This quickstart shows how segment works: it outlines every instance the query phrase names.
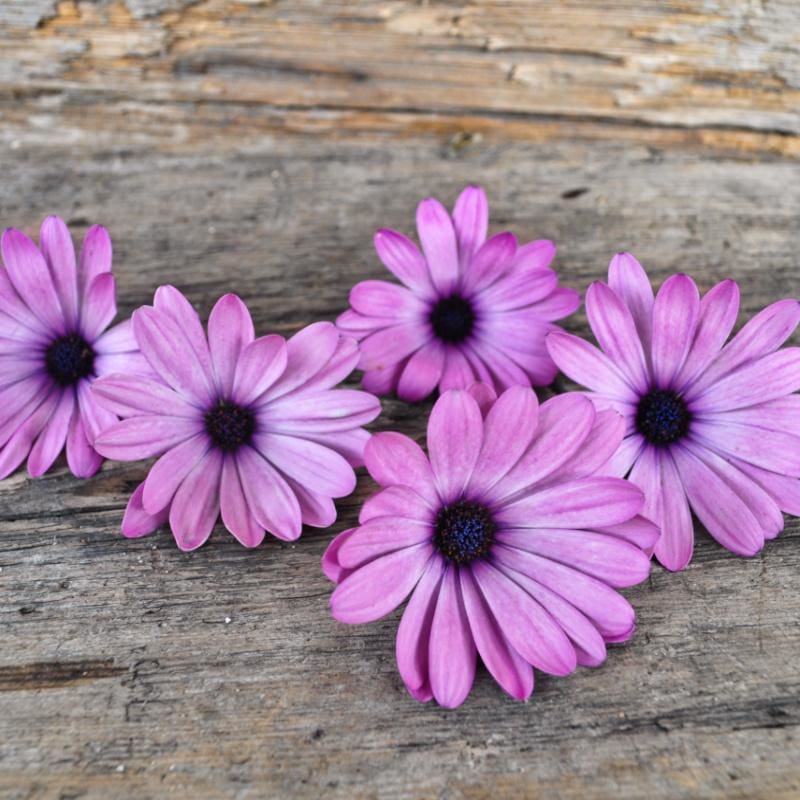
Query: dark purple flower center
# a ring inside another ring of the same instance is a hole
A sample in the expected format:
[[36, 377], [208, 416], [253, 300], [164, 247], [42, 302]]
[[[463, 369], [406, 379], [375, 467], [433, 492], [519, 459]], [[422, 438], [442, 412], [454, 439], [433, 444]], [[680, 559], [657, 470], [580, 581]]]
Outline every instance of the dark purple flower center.
[[45, 352], [45, 367], [51, 378], [59, 385], [64, 387], [73, 385], [80, 380], [93, 374], [95, 357], [95, 352], [85, 339], [77, 333], [73, 333], [55, 339], [48, 347]]
[[454, 295], [440, 299], [431, 310], [430, 321], [436, 335], [441, 341], [452, 344], [459, 344], [468, 338], [472, 332], [476, 318], [473, 307], [469, 301], [458, 295]]
[[642, 397], [638, 404], [635, 421], [637, 429], [649, 443], [656, 445], [669, 445], [683, 438], [688, 432], [691, 419], [691, 414], [685, 402], [677, 392], [670, 390], [662, 390], [654, 389]]
[[488, 510], [482, 504], [466, 501], [461, 501], [444, 507], [438, 513], [435, 523], [434, 544], [445, 558], [459, 565], [469, 563], [488, 554], [496, 531], [496, 526]]
[[227, 400], [221, 400], [205, 414], [205, 424], [206, 430], [214, 445], [222, 451], [231, 452], [248, 443], [253, 435], [256, 425], [255, 417], [251, 411]]

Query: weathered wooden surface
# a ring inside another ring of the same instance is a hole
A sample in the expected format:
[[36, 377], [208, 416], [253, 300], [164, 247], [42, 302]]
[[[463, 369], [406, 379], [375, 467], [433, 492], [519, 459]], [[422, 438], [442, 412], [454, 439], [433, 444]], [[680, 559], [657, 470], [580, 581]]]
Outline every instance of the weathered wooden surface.
[[[691, 271], [705, 287], [727, 275], [741, 281], [745, 312], [800, 291], [800, 10], [793, 0], [450, 3], [136, 0], [109, 2], [0, 1], [0, 208], [3, 223], [34, 232], [45, 213], [60, 212], [78, 232], [97, 220], [111, 228], [122, 314], [147, 301], [156, 285], [171, 280], [206, 312], [221, 291], [235, 290], [251, 305], [259, 331], [290, 331], [341, 311], [353, 281], [382, 274], [369, 242], [376, 226], [411, 228], [416, 200], [432, 192], [450, 202], [465, 182], [483, 182], [492, 200], [493, 228], [558, 240], [562, 279], [577, 288], [602, 275], [609, 255], [622, 247], [635, 251], [658, 279], [677, 269]], [[107, 464], [96, 480], [77, 482], [61, 467], [37, 482], [20, 473], [0, 485], [0, 796], [9, 798], [482, 797], [794, 798], [800, 795], [800, 628], [800, 528], [796, 521], [752, 561], [734, 558], [700, 534], [694, 563], [679, 576], [655, 568], [650, 583], [627, 592], [639, 612], [639, 631], [629, 645], [612, 648], [607, 665], [559, 680], [540, 676], [531, 702], [516, 705], [480, 672], [471, 698], [455, 713], [416, 704], [405, 694], [394, 664], [395, 617], [364, 628], [338, 625], [326, 613], [330, 587], [317, 564], [333, 532], [310, 531], [294, 546], [273, 542], [246, 552], [220, 531], [200, 552], [180, 554], [166, 531], [132, 542], [116, 533], [127, 496], [146, 471], [144, 465]], [[427, 409], [387, 401], [379, 426], [421, 434]], [[337, 531], [351, 524], [371, 485], [362, 477], [357, 495], [342, 502]], [[587, 331], [581, 313], [568, 326]]]

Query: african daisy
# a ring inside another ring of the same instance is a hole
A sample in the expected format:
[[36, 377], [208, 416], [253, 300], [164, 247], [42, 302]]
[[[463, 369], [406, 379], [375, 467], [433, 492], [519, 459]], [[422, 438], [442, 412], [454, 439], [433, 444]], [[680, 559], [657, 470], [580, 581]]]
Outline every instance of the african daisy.
[[800, 348], [779, 349], [800, 322], [800, 304], [795, 300], [780, 300], [759, 313], [726, 345], [739, 311], [739, 287], [731, 280], [722, 281], [700, 298], [695, 281], [683, 274], [673, 275], [664, 282], [655, 298], [646, 273], [633, 256], [623, 252], [611, 259], [608, 284], [597, 282], [587, 291], [586, 306], [588, 321], [602, 350], [568, 333], [551, 333], [546, 344], [563, 373], [592, 391], [588, 395], [599, 408], [614, 408], [626, 418], [626, 436], [611, 463], [613, 474], [628, 477], [646, 493], [645, 515], [662, 526], [662, 535], [654, 554], [667, 569], [682, 570], [692, 558], [694, 537], [691, 510], [719, 543], [736, 554], [753, 556], [784, 527], [782, 511], [800, 514], [800, 396], [791, 394], [800, 388]]
[[158, 377], [149, 381], [123, 374], [105, 377], [92, 388], [104, 406], [124, 419], [103, 432], [94, 444], [106, 457], [128, 461], [160, 456], [130, 499], [121, 532], [130, 538], [148, 534], [168, 520], [179, 549], [190, 551], [205, 543], [220, 513], [225, 527], [247, 548], [261, 544], [267, 531], [285, 541], [298, 538], [303, 523], [318, 527], [330, 526], [337, 516], [332, 498], [348, 495], [355, 486], [354, 466], [360, 464], [368, 434], [361, 426], [380, 414], [378, 399], [362, 391], [333, 389], [353, 370], [359, 355], [355, 341], [342, 336], [332, 323], [319, 322], [306, 327], [287, 341], [277, 334], [255, 338], [252, 319], [244, 303], [235, 294], [224, 295], [216, 304], [208, 320], [208, 337], [188, 300], [175, 288], [165, 285], [156, 292], [153, 306], [144, 306], [133, 313], [133, 329], [142, 353]]
[[372, 477], [384, 488], [364, 503], [357, 528], [344, 531], [331, 543], [322, 561], [325, 574], [338, 584], [330, 600], [333, 617], [344, 623], [367, 623], [394, 611], [410, 594], [397, 634], [396, 651], [399, 672], [412, 697], [454, 708], [465, 700], [474, 680], [477, 653], [500, 686], [515, 699], [528, 699], [533, 689], [533, 668], [564, 676], [580, 665], [597, 666], [606, 658], [606, 643], [627, 640], [634, 633], [634, 609], [615, 589], [640, 583], [649, 575], [650, 553], [659, 533], [655, 526], [639, 516], [644, 500], [641, 490], [625, 480], [594, 474], [619, 445], [625, 429], [621, 419], [614, 411], [597, 412], [587, 399], [576, 393], [557, 396], [539, 406], [531, 388], [511, 387], [496, 400], [489, 386], [478, 384], [469, 390], [447, 390], [436, 402], [427, 425], [428, 456], [413, 440], [393, 431], [374, 435], [365, 447], [365, 463]]
[[363, 388], [380, 395], [396, 391], [401, 399], [412, 402], [426, 398], [434, 389], [465, 388], [478, 379], [500, 390], [513, 385], [542, 386], [551, 383], [557, 371], [544, 345], [545, 334], [556, 328], [553, 321], [570, 315], [581, 302], [575, 290], [558, 287], [556, 274], [548, 267], [555, 254], [555, 244], [542, 239], [519, 247], [512, 233], [500, 233], [487, 240], [488, 204], [483, 188], [466, 187], [457, 200], [451, 217], [439, 201], [430, 197], [419, 204], [416, 220], [422, 252], [408, 238], [393, 230], [378, 230], [374, 242], [380, 260], [404, 285], [375, 280], [359, 282], [350, 292], [350, 308], [336, 320], [340, 329], [362, 341], [359, 368], [364, 369]]
[[127, 321], [106, 331], [116, 314], [115, 281], [111, 271], [112, 253], [111, 241], [105, 228], [96, 225], [87, 232], [77, 265], [74, 247], [66, 223], [53, 215], [43, 221], [40, 233], [41, 250], [20, 230], [6, 229], [0, 243], [5, 268], [0, 267], [0, 479], [10, 475], [27, 456], [28, 472], [35, 477], [45, 474], [66, 445], [67, 464], [74, 475], [85, 478], [97, 473], [103, 459], [91, 444], [95, 436], [117, 418], [97, 405], [89, 387], [98, 376], [122, 370], [132, 373], [147, 370]]

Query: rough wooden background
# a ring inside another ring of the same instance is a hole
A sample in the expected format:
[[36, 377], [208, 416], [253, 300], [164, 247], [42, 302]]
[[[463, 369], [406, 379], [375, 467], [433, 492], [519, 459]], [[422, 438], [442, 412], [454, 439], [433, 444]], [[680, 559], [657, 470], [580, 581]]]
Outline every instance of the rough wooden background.
[[[112, 231], [122, 314], [149, 300], [158, 283], [173, 281], [206, 313], [221, 291], [236, 290], [252, 307], [259, 332], [286, 332], [341, 311], [352, 282], [384, 274], [371, 249], [371, 233], [381, 225], [410, 230], [417, 199], [434, 193], [450, 204], [465, 182], [481, 182], [491, 194], [494, 230], [512, 228], [523, 238], [557, 239], [560, 275], [575, 288], [602, 274], [612, 251], [632, 249], [658, 279], [677, 269], [691, 271], [705, 288], [725, 276], [741, 281], [745, 312], [800, 291], [800, 9], [795, 0], [364, 2], [180, 0], [0, 0], [0, 223], [35, 232], [46, 213], [61, 213], [77, 233], [100, 221]], [[177, 552], [167, 531], [133, 542], [117, 535], [122, 510], [146, 466], [107, 464], [94, 481], [78, 482], [62, 466], [39, 481], [20, 473], [0, 484], [0, 794], [4, 798], [553, 798], [797, 798], [800, 794], [800, 528], [795, 520], [752, 561], [732, 557], [700, 533], [694, 563], [677, 576], [655, 567], [650, 582], [627, 593], [639, 611], [639, 630], [630, 645], [612, 648], [606, 666], [561, 679], [542, 677], [529, 704], [514, 704], [480, 671], [473, 694], [457, 712], [418, 705], [407, 696], [395, 669], [393, 648], [396, 618], [360, 628], [332, 622], [319, 558], [333, 533], [353, 524], [370, 480], [344, 502], [334, 531], [310, 531], [294, 546], [273, 541], [247, 552], [220, 531], [202, 551]], [[378, 426], [420, 434], [428, 408], [388, 401]], [[580, 313], [568, 327], [587, 331]]]

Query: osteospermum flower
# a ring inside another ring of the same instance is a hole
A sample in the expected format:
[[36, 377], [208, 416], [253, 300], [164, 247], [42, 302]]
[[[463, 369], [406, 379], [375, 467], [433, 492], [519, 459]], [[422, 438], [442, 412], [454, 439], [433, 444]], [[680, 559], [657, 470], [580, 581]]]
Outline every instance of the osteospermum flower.
[[586, 299], [587, 318], [602, 350], [575, 336], [555, 332], [548, 337], [548, 348], [564, 374], [591, 390], [589, 395], [599, 408], [616, 408], [626, 418], [626, 436], [611, 463], [613, 474], [626, 475], [646, 493], [645, 515], [659, 523], [663, 532], [654, 554], [667, 569], [680, 570], [692, 559], [694, 533], [690, 509], [719, 543], [736, 554], [751, 556], [784, 527], [782, 511], [800, 514], [800, 396], [791, 394], [800, 388], [800, 348], [779, 349], [800, 321], [800, 303], [785, 299], [762, 310], [726, 345], [739, 310], [739, 288], [731, 279], [715, 285], [701, 300], [693, 279], [681, 274], [667, 278], [655, 298], [645, 271], [631, 255], [622, 252], [611, 260], [608, 285], [598, 282], [589, 287]]
[[533, 690], [533, 668], [564, 676], [580, 665], [596, 666], [606, 658], [606, 643], [629, 639], [634, 629], [634, 609], [615, 589], [641, 582], [649, 574], [650, 553], [659, 533], [655, 526], [638, 515], [644, 502], [640, 489], [616, 477], [597, 477], [593, 474], [617, 448], [625, 430], [620, 416], [612, 411], [596, 413], [590, 401], [576, 393], [558, 396], [539, 406], [531, 388], [513, 387], [497, 398], [486, 384], [444, 393], [435, 404], [428, 423], [428, 457], [412, 439], [390, 432], [373, 435], [364, 452], [369, 473], [384, 489], [364, 503], [357, 528], [344, 531], [330, 545], [323, 559], [323, 571], [338, 584], [330, 602], [333, 617], [345, 623], [365, 623], [387, 615], [411, 595], [398, 629], [396, 648], [399, 671], [411, 695], [422, 702], [434, 698], [443, 706], [456, 707], [468, 696], [475, 673], [477, 652], [496, 681], [514, 698], [527, 699]]
[[121, 531], [130, 538], [149, 534], [168, 519], [179, 548], [191, 551], [206, 542], [220, 513], [225, 526], [245, 547], [260, 545], [266, 532], [290, 541], [300, 536], [302, 523], [323, 528], [336, 520], [333, 498], [348, 495], [355, 486], [354, 466], [360, 464], [368, 433], [360, 426], [374, 419], [381, 409], [377, 398], [361, 391], [332, 389], [352, 372], [359, 355], [355, 341], [342, 336], [332, 323], [313, 323], [287, 341], [275, 334], [255, 339], [252, 320], [244, 303], [235, 294], [224, 295], [216, 304], [208, 320], [208, 339], [188, 299], [170, 285], [158, 289], [153, 306], [144, 306], [133, 313], [133, 329], [142, 352], [159, 379], [146, 380], [125, 375], [108, 376], [92, 386], [104, 406], [124, 419], [103, 432], [95, 445], [106, 457], [128, 461], [160, 456], [129, 500]]
[[0, 478], [6, 478], [27, 456], [29, 473], [36, 478], [46, 472], [65, 447], [68, 466], [74, 475], [85, 478], [97, 473], [103, 459], [91, 444], [95, 436], [116, 418], [97, 404], [88, 387], [99, 376], [116, 371], [134, 372], [147, 368], [139, 353], [128, 321], [106, 330], [116, 314], [115, 283], [111, 270], [112, 254], [111, 240], [105, 228], [95, 225], [86, 234], [78, 263], [66, 223], [52, 215], [41, 224], [40, 249], [23, 233], [14, 229], [5, 230], [0, 244], [5, 268], [0, 267]]
[[556, 327], [552, 322], [573, 313], [581, 301], [575, 290], [558, 287], [556, 274], [548, 267], [555, 254], [555, 244], [542, 239], [519, 247], [512, 233], [500, 233], [487, 240], [488, 204], [483, 189], [469, 186], [458, 197], [451, 217], [439, 201], [430, 197], [419, 204], [416, 220], [422, 252], [407, 238], [394, 230], [379, 230], [374, 240], [379, 259], [404, 285], [374, 280], [360, 282], [350, 291], [351, 308], [336, 320], [340, 329], [362, 341], [359, 367], [364, 370], [363, 387], [379, 395], [396, 391], [401, 399], [413, 402], [423, 399], [435, 389], [465, 388], [478, 379], [491, 385], [498, 391], [513, 385], [543, 386], [551, 383], [557, 372], [543, 342], [545, 335]]

